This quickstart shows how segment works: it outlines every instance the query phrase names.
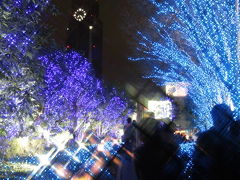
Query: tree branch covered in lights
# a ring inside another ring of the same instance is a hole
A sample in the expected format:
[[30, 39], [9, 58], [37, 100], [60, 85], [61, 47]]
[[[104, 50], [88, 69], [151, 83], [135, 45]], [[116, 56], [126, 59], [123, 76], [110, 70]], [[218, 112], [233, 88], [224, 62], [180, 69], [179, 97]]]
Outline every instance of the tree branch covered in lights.
[[43, 122], [41, 119], [41, 123], [46, 122], [47, 128], [52, 131], [56, 131], [68, 130], [74, 127], [74, 131], [77, 132], [83, 130], [85, 125], [93, 126], [95, 123], [95, 127], [92, 127], [98, 135], [109, 132], [114, 125], [122, 122], [132, 109], [128, 109], [128, 103], [125, 97], [119, 95], [116, 90], [107, 91], [103, 86], [102, 82], [95, 77], [90, 63], [82, 56], [75, 52], [64, 53], [59, 51], [50, 55], [44, 56], [40, 58], [46, 70], [45, 75], [45, 79], [46, 87], [45, 92], [46, 98], [46, 102], [43, 115], [42, 114]]
[[149, 17], [148, 26], [144, 26], [137, 34], [138, 40], [137, 56], [130, 58], [131, 60], [149, 62], [152, 68], [145, 77], [150, 78], [157, 84], [161, 86], [170, 83], [184, 82], [189, 84], [189, 96], [192, 100], [195, 106], [193, 111], [196, 116], [195, 121], [196, 124], [202, 131], [212, 126], [210, 111], [214, 105], [223, 102], [231, 106], [234, 110], [236, 120], [239, 116], [240, 108], [240, 82], [239, 77], [240, 70], [239, 23], [239, 5], [238, 1], [222, 0], [186, 0], [170, 1], [166, 0], [160, 2], [156, 0], [148, 0], [150, 5], [154, 10]]
[[48, 0], [2, 0], [0, 3], [0, 19], [1, 23], [0, 28], [0, 86], [0, 136], [6, 138], [10, 138], [21, 135], [26, 132], [29, 132], [29, 128], [41, 109], [41, 105], [43, 100], [39, 93], [41, 91], [43, 82], [42, 78], [43, 74], [39, 62], [35, 57], [43, 45], [44, 39], [41, 35], [42, 29], [38, 24], [41, 19], [41, 14], [46, 8], [48, 4]]

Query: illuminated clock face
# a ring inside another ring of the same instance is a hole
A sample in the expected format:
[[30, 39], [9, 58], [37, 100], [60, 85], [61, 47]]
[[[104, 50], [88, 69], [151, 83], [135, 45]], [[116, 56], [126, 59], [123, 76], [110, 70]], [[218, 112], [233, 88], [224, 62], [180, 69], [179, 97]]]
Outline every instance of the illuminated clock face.
[[76, 10], [73, 15], [76, 20], [80, 22], [85, 18], [87, 14], [85, 10], [81, 8], [80, 8]]

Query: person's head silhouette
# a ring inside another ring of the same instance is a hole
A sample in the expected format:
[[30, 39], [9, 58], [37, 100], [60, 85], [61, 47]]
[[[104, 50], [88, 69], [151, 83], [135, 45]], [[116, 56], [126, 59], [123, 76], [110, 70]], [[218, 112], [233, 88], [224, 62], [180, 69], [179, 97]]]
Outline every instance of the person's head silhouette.
[[132, 120], [129, 116], [127, 119], [127, 123], [129, 124], [132, 123]]
[[214, 128], [218, 129], [219, 130], [220, 130], [228, 125], [230, 125], [230, 122], [233, 121], [232, 112], [229, 106], [225, 104], [219, 104], [215, 105], [211, 111], [211, 113], [213, 121]]

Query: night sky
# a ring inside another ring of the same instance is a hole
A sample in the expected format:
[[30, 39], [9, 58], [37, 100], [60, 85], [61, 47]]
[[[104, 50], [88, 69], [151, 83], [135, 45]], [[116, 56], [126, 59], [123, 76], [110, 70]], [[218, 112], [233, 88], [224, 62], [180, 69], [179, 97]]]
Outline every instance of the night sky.
[[128, 9], [127, 5], [122, 2], [113, 0], [100, 0], [100, 18], [103, 23], [103, 69], [105, 80], [109, 80], [118, 86], [121, 86], [127, 82], [132, 81], [137, 81], [141, 76], [138, 68], [137, 63], [131, 62], [127, 59], [129, 58], [131, 51], [135, 48], [131, 44], [132, 38], [128, 34], [128, 30], [124, 28], [125, 24], [130, 22], [126, 22], [124, 17], [125, 9]]
[[[149, 80], [143, 79], [141, 75], [144, 75], [142, 67], [146, 68], [146, 65], [142, 66], [137, 62], [132, 62], [128, 60], [128, 57], [131, 56], [134, 51], [135, 47], [135, 34], [138, 27], [144, 20], [142, 12], [140, 14], [135, 8], [135, 4], [140, 0], [133, 0], [130, 2], [127, 0], [115, 1], [117, 0], [100, 0], [100, 17], [99, 17], [103, 24], [103, 63], [102, 68], [104, 82], [110, 85], [117, 87], [121, 89], [126, 89], [126, 85], [130, 83], [139, 91], [145, 88], [146, 85], [154, 89], [155, 89], [154, 83], [149, 83]], [[70, 18], [72, 18], [71, 5], [71, 1], [57, 0], [54, 1], [62, 15], [57, 16], [55, 20], [52, 21], [52, 24], [57, 27], [55, 34], [59, 43], [64, 43], [66, 40], [66, 29], [68, 25]]]

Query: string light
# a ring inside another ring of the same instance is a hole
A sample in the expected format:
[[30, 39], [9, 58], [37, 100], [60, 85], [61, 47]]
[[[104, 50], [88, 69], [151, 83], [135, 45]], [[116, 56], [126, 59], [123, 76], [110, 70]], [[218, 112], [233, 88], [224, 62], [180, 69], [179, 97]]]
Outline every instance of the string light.
[[40, 36], [39, 36], [41, 29], [38, 25], [42, 12], [47, 9], [48, 1], [44, 0], [33, 1], [19, 0], [2, 0], [0, 4], [0, 10], [4, 15], [0, 17], [2, 25], [0, 28], [1, 46], [0, 63], [1, 78], [0, 83], [1, 101], [2, 103], [0, 107], [0, 128], [3, 132], [5, 140], [10, 140], [15, 137], [19, 136], [20, 132], [24, 133], [24, 137], [29, 134], [33, 130], [29, 127], [33, 125], [28, 121], [33, 121], [34, 118], [39, 115], [42, 97], [40, 98], [39, 94], [42, 88], [42, 80], [40, 77], [42, 76], [40, 63], [34, 56], [38, 53], [37, 49], [41, 49], [41, 44], [39, 41]]
[[[63, 149], [50, 151], [47, 155], [39, 155], [40, 163], [36, 169], [27, 179], [37, 178], [42, 179], [52, 177], [56, 179], [67, 176], [74, 175], [74, 177], [78, 177], [78, 172], [80, 168], [84, 171], [93, 176], [97, 176], [97, 174], [102, 173], [103, 169], [106, 164], [106, 162], [110, 160], [118, 151], [121, 145], [113, 143], [113, 139], [109, 138], [108, 137], [108, 141], [101, 141], [102, 146], [101, 150], [103, 155], [99, 154], [97, 149], [98, 145], [94, 146], [93, 144], [87, 145], [83, 143], [79, 143], [79, 145], [74, 148], [67, 147]], [[110, 172], [104, 171], [103, 173], [109, 176], [111, 176]], [[49, 162], [54, 162], [53, 165]], [[67, 163], [61, 163], [65, 161]]]
[[[136, 56], [128, 59], [135, 61], [145, 61], [150, 63], [152, 68], [147, 73], [145, 77], [153, 80], [157, 85], [162, 86], [172, 83], [188, 83], [188, 96], [191, 101], [188, 103], [194, 118], [193, 123], [202, 131], [209, 129], [213, 124], [212, 118], [210, 112], [213, 106], [217, 104], [224, 103], [228, 104], [235, 112], [234, 118], [238, 120], [240, 111], [240, 78], [239, 74], [240, 70], [239, 53], [239, 41], [238, 36], [239, 32], [238, 25], [239, 13], [236, 13], [236, 7], [240, 5], [233, 2], [209, 0], [193, 0], [189, 1], [183, 0], [175, 1], [170, 3], [169, 1], [160, 2], [156, 0], [149, 0], [149, 6], [154, 6], [156, 11], [149, 15], [150, 24], [141, 30], [137, 32], [137, 36], [139, 43]], [[160, 62], [162, 66], [157, 65], [155, 62]]]
[[[79, 54], [75, 52], [64, 53], [59, 51], [58, 52], [39, 58], [46, 70], [45, 79], [46, 88], [44, 92], [47, 100], [45, 104], [45, 111], [41, 118], [48, 123], [49, 128], [55, 131], [60, 131], [63, 129], [71, 129], [71, 127], [78, 127], [75, 131], [78, 133], [85, 129], [84, 127], [87, 123], [94, 124], [99, 124], [99, 126], [94, 126], [101, 129], [99, 136], [104, 134], [111, 133], [115, 134], [117, 132], [111, 132], [114, 126], [123, 122], [132, 111], [132, 109], [128, 107], [128, 100], [118, 92], [115, 90], [107, 93], [101, 81], [95, 78], [91, 64]], [[74, 126], [74, 123], [80, 124], [78, 126]], [[85, 122], [84, 123], [80, 125], [81, 122]]]
[[[186, 174], [191, 171], [191, 170], [193, 167], [193, 155], [196, 145], [196, 143], [194, 142], [188, 142], [184, 143], [181, 143], [180, 146], [179, 150], [178, 155], [180, 158], [185, 159], [186, 163], [185, 161], [185, 166], [183, 172], [185, 174]], [[187, 161], [186, 159], [187, 156]], [[188, 178], [190, 178], [189, 176]]]
[[[49, 2], [46, 0], [29, 1], [21, 0], [3, 0], [5, 5], [0, 7], [5, 16], [0, 16], [4, 26], [0, 26], [2, 51], [0, 55], [0, 68], [1, 72], [7, 79], [1, 79], [0, 93], [4, 92], [4, 106], [0, 108], [1, 119], [0, 129], [5, 131], [6, 135], [4, 138], [10, 140], [14, 137], [19, 136], [20, 132], [24, 133], [24, 138], [19, 139], [20, 146], [26, 146], [31, 143], [31, 132], [28, 125], [41, 129], [41, 138], [45, 138], [52, 148], [48, 153], [41, 155], [35, 155], [30, 160], [26, 160], [26, 164], [32, 164], [31, 169], [32, 173], [26, 172], [29, 176], [25, 179], [61, 179], [57, 174], [52, 163], [57, 158], [65, 161], [67, 156], [70, 164], [65, 167], [68, 169], [73, 165], [75, 170], [86, 167], [90, 171], [91, 164], [95, 163], [98, 160], [97, 155], [93, 156], [93, 153], [98, 145], [93, 145], [86, 147], [85, 143], [74, 141], [77, 147], [71, 147], [64, 141], [57, 141], [53, 142], [52, 134], [57, 134], [73, 127], [73, 123], [77, 120], [79, 125], [81, 121], [85, 122], [72, 132], [74, 132], [80, 129], [83, 133], [96, 123], [100, 122], [105, 125], [98, 135], [99, 136], [105, 135], [112, 130], [116, 124], [122, 123], [131, 112], [128, 108], [128, 100], [114, 89], [110, 92], [105, 89], [101, 81], [95, 78], [90, 63], [80, 55], [74, 52], [67, 53], [59, 52], [39, 58], [46, 69], [45, 80], [46, 84], [46, 88], [34, 78], [40, 76], [34, 72], [42, 71], [39, 61], [34, 61], [35, 54], [31, 54], [31, 52], [37, 52], [39, 36], [38, 38], [39, 28], [35, 23], [39, 21], [41, 12]], [[0, 165], [8, 170], [4, 178], [17, 172], [0, 160]], [[16, 166], [24, 162], [23, 157], [15, 158], [13, 162]], [[42, 102], [45, 96], [47, 100], [44, 108], [44, 112], [40, 112], [43, 104], [38, 104], [38, 100]], [[38, 127], [45, 123], [50, 127]], [[69, 175], [62, 172], [60, 172], [61, 175]], [[16, 177], [14, 178], [21, 179], [26, 177]], [[11, 89], [10, 95], [6, 92]], [[83, 19], [87, 13], [83, 13]], [[35, 63], [37, 66], [29, 66]], [[34, 122], [28, 122], [29, 119]], [[43, 113], [41, 117], [39, 113]], [[29, 75], [30, 72], [34, 73]], [[64, 118], [65, 114], [67, 118]]]

